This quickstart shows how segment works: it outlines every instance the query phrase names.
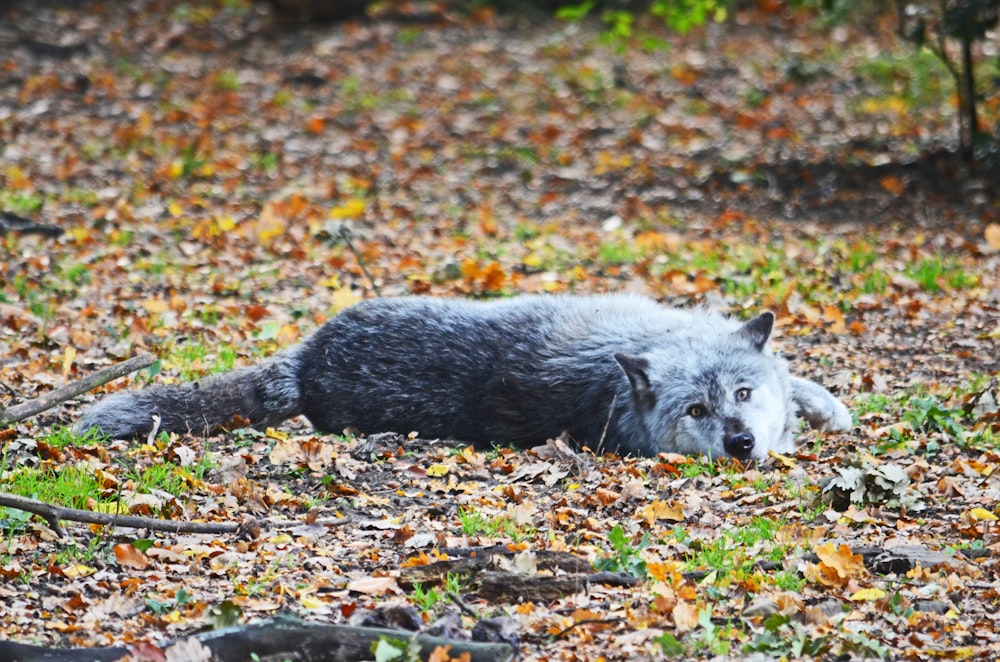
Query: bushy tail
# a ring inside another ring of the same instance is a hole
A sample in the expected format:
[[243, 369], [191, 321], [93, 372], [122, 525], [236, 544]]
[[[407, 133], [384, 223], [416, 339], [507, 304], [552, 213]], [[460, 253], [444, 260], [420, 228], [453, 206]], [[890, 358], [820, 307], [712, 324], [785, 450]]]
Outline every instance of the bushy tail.
[[210, 377], [200, 382], [177, 385], [158, 385], [139, 390], [115, 394], [85, 410], [74, 428], [80, 434], [94, 428], [109, 438], [132, 438], [146, 435], [153, 428], [153, 415], [160, 416], [159, 431], [206, 434], [231, 425], [239, 418], [247, 420], [255, 427], [274, 425], [301, 413], [300, 394], [297, 377], [299, 361], [296, 351], [292, 350], [263, 366], [244, 368]]

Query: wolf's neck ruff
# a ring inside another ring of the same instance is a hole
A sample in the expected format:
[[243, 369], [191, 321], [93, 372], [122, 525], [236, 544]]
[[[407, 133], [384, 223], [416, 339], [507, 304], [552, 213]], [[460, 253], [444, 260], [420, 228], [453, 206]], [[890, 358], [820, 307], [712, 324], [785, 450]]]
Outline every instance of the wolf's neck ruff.
[[448, 438], [483, 444], [494, 442], [526, 447], [566, 432], [576, 444], [619, 453], [651, 456], [663, 451], [758, 459], [791, 450], [797, 414], [802, 413], [814, 426], [842, 430], [851, 424], [846, 408], [820, 385], [790, 376], [786, 363], [766, 348], [775, 318], [767, 312], [744, 324], [709, 311], [666, 308], [646, 298], [626, 295], [595, 296], [528, 296], [486, 302], [416, 297], [365, 301], [341, 313], [301, 344], [278, 355], [268, 363], [211, 377], [195, 385], [160, 386], [112, 395], [84, 412], [77, 429], [97, 428], [112, 438], [147, 435], [156, 414], [162, 431], [204, 433], [221, 428], [238, 416], [261, 428], [303, 414], [319, 431], [418, 432], [425, 438]]

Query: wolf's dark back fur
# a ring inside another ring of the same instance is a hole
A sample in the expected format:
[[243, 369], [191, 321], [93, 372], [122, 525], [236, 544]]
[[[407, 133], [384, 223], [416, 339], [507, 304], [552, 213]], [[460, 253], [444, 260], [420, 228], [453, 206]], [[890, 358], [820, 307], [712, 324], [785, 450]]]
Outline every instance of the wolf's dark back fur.
[[[627, 418], [631, 403], [628, 381], [612, 355], [619, 349], [636, 350], [620, 337], [614, 349], [589, 336], [595, 332], [593, 316], [609, 299], [574, 299], [576, 310], [566, 310], [567, 298], [534, 298], [484, 303], [420, 299], [382, 300], [348, 310], [329, 322], [306, 342], [299, 384], [303, 393], [323, 393], [323, 399], [306, 399], [302, 412], [319, 429], [340, 431], [347, 423], [363, 430], [419, 431], [423, 436], [455, 438], [475, 442], [499, 441], [520, 445], [539, 442], [567, 430], [573, 438], [597, 447], [609, 420]], [[621, 426], [609, 426], [603, 444], [608, 448], [638, 453], [645, 440], [636, 439], [635, 429], [623, 437]]]
[[655, 455], [663, 442], [652, 437], [616, 353], [632, 355], [661, 351], [669, 363], [659, 385], [670, 398], [671, 381], [691, 382], [718, 355], [723, 362], [735, 351], [760, 353], [754, 339], [738, 333], [741, 324], [706, 311], [678, 311], [639, 297], [612, 295], [591, 297], [541, 296], [482, 302], [420, 298], [382, 299], [363, 302], [331, 319], [310, 338], [259, 368], [247, 368], [211, 378], [197, 385], [161, 386], [111, 396], [85, 412], [77, 429], [97, 428], [115, 437], [145, 435], [153, 414], [161, 415], [161, 430], [202, 432], [225, 426], [236, 414], [257, 426], [270, 425], [303, 413], [317, 429], [338, 432], [350, 427], [362, 432], [393, 431], [483, 443], [494, 441], [524, 446], [567, 432], [579, 444], [626, 454]]

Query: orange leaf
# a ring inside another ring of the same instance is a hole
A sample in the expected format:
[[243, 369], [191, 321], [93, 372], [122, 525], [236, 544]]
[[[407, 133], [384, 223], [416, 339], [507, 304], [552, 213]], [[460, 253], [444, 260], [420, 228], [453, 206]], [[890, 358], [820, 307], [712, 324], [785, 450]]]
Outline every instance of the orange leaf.
[[595, 494], [602, 505], [607, 506], [618, 500], [621, 496], [616, 492], [603, 488], [597, 488]]
[[866, 574], [862, 556], [852, 552], [850, 548], [845, 543], [836, 548], [833, 542], [828, 542], [816, 548], [815, 552], [820, 559], [820, 564], [808, 564], [804, 573], [808, 580], [827, 586], [844, 586], [852, 579]]
[[823, 320], [826, 322], [828, 330], [832, 333], [841, 334], [846, 333], [847, 329], [843, 313], [838, 307], [832, 305], [824, 306], [823, 313]]
[[116, 559], [120, 566], [125, 568], [140, 569], [144, 569], [148, 567], [150, 563], [149, 558], [139, 549], [128, 543], [118, 543], [113, 549]]
[[991, 223], [986, 228], [984, 232], [984, 236], [988, 246], [994, 250], [1000, 250], [1000, 223]]
[[314, 117], [307, 123], [307, 130], [311, 133], [317, 134], [322, 133], [325, 128], [325, 119], [321, 117]]
[[879, 180], [879, 184], [887, 191], [892, 194], [897, 196], [902, 195], [905, 191], [906, 185], [899, 177], [893, 176], [885, 176]]

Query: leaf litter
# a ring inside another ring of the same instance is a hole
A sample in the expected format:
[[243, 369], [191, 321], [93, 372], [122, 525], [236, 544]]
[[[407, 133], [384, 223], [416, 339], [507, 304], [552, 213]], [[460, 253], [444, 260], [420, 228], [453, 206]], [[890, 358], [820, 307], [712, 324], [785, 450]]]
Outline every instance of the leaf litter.
[[[778, 315], [777, 345], [797, 370], [840, 392], [858, 416], [851, 435], [803, 433], [799, 451], [757, 467], [671, 456], [643, 460], [576, 453], [557, 440], [531, 451], [479, 451], [414, 435], [315, 436], [297, 421], [278, 430], [62, 446], [49, 433], [76, 418], [73, 405], [4, 430], [3, 490], [27, 470], [85, 470], [100, 480], [84, 506], [174, 519], [245, 523], [240, 536], [187, 535], [73, 525], [72, 540], [56, 539], [43, 523], [4, 509], [0, 596], [4, 639], [64, 647], [166, 642], [194, 632], [226, 611], [242, 622], [290, 611], [316, 623], [359, 623], [397, 607], [414, 610], [411, 627], [451, 615], [461, 633], [494, 616], [511, 619], [521, 653], [532, 659], [620, 659], [664, 653], [691, 659], [766, 656], [994, 657], [998, 650], [996, 552], [1000, 218], [989, 182], [966, 177], [953, 157], [952, 112], [896, 95], [880, 79], [849, 74], [885, 51], [903, 58], [886, 16], [829, 32], [809, 18], [744, 9], [731, 22], [670, 39], [669, 53], [618, 52], [600, 45], [592, 28], [480, 12], [417, 24], [383, 18], [339, 25], [281, 27], [263, 6], [241, 3], [148, 3], [3, 9], [0, 105], [0, 207], [63, 231], [62, 236], [4, 234], [0, 299], [0, 379], [7, 402], [24, 400], [142, 349], [162, 358], [162, 372], [108, 385], [106, 391], [183, 379], [254, 361], [298, 340], [342, 308], [373, 295], [499, 296], [522, 292], [639, 291], [675, 304], [706, 303], [742, 315], [767, 307]], [[166, 468], [174, 486], [141, 478], [151, 467]], [[996, 123], [995, 104], [984, 103], [984, 122]], [[472, 614], [443, 597], [447, 585]], [[35, 41], [64, 46], [39, 53]], [[421, 566], [421, 589], [407, 579]]]

